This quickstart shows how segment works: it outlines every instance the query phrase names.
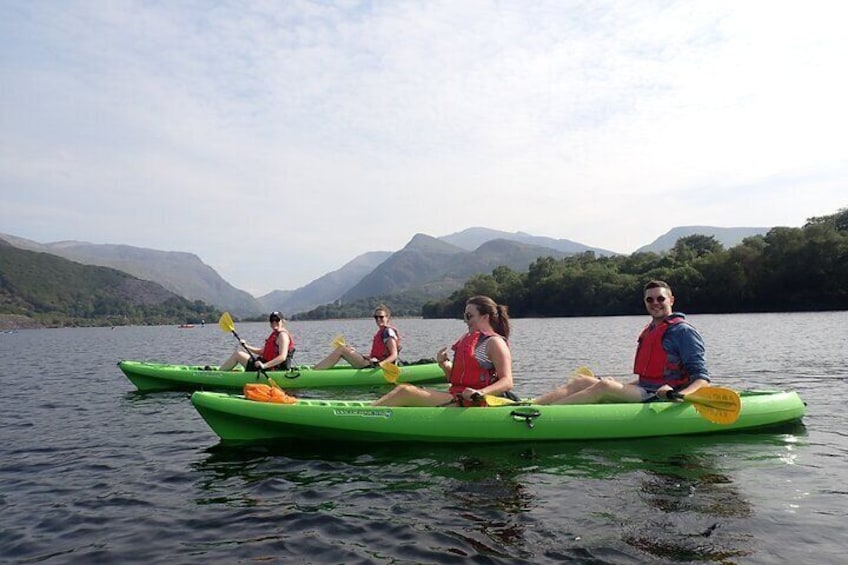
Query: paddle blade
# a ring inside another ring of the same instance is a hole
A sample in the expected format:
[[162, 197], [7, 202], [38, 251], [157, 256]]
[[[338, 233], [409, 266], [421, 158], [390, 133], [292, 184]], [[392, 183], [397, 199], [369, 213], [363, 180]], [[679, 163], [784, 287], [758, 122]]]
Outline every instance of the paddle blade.
[[472, 401], [478, 402], [482, 400], [487, 406], [503, 406], [516, 404], [518, 403], [507, 398], [493, 395], [484, 395], [476, 391], [471, 397]]
[[339, 334], [332, 340], [331, 345], [333, 349], [337, 349], [338, 347], [345, 346], [346, 344], [345, 338], [343, 334]]
[[484, 398], [486, 405], [491, 406], [501, 406], [512, 405], [516, 404], [516, 402], [507, 398], [491, 395], [485, 395]]
[[737, 421], [739, 417], [739, 413], [725, 410], [701, 404], [694, 404], [695, 410], [703, 417], [707, 420], [715, 424], [726, 425], [732, 424]]
[[685, 395], [683, 400], [694, 404], [695, 410], [704, 418], [714, 423], [721, 424], [731, 424], [737, 421], [741, 412], [741, 400], [739, 394], [732, 389], [721, 387], [702, 387], [696, 391]]
[[594, 377], [595, 376], [592, 370], [586, 366], [582, 366], [575, 369], [572, 374], [575, 375], [581, 375], [585, 376]]
[[229, 333], [234, 332], [235, 328], [233, 320], [229, 312], [224, 312], [218, 322], [220, 328], [224, 331]]
[[396, 383], [401, 373], [401, 369], [396, 364], [383, 361], [379, 363], [379, 365], [383, 371], [383, 375], [387, 382], [394, 384]]

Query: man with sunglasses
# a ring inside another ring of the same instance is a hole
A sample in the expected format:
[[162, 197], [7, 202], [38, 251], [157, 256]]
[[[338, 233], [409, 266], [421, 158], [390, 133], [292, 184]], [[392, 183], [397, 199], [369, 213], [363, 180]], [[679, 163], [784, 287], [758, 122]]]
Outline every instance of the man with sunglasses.
[[603, 378], [581, 375], [574, 376], [569, 383], [534, 400], [535, 404], [585, 404], [605, 402], [646, 402], [658, 399], [667, 400], [666, 392], [675, 390], [685, 395], [709, 384], [710, 380], [705, 360], [705, 347], [701, 335], [685, 319], [685, 315], [671, 310], [675, 300], [670, 287], [665, 281], [653, 280], [644, 286], [644, 301], [646, 309], [652, 320], [643, 330], [639, 336], [633, 371], [639, 378], [625, 385], [611, 378]]

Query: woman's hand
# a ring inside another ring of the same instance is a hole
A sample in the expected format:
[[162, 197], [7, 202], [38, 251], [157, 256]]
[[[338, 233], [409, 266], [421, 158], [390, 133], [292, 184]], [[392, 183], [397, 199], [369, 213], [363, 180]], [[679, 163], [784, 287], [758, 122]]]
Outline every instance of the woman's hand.
[[464, 389], [460, 395], [464, 400], [469, 401], [476, 401], [479, 397], [483, 396], [481, 392], [475, 389], [469, 387]]
[[444, 347], [439, 349], [436, 356], [436, 359], [439, 364], [443, 364], [449, 360], [449, 357], [447, 352], [448, 348]]

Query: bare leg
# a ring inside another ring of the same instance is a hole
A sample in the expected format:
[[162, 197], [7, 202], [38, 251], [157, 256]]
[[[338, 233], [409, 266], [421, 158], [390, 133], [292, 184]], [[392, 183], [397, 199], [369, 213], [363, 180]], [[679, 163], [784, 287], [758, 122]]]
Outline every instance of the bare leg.
[[335, 366], [343, 357], [351, 366], [357, 368], [363, 368], [370, 365], [370, 361], [360, 354], [347, 346], [339, 346], [334, 350], [324, 359], [313, 366], [313, 369], [328, 369]]
[[597, 383], [600, 380], [597, 378], [578, 374], [573, 376], [567, 384], [532, 400], [532, 404], [559, 404], [564, 399]]
[[219, 370], [222, 371], [231, 371], [238, 363], [244, 367], [249, 359], [249, 355], [245, 352], [241, 350], [237, 349], [233, 353], [225, 362], [220, 365]]
[[437, 391], [429, 389], [416, 387], [408, 384], [399, 384], [391, 391], [373, 403], [376, 406], [436, 406], [443, 405], [452, 401], [453, 396], [446, 392]]
[[642, 389], [636, 385], [630, 384], [623, 384], [611, 378], [601, 378], [591, 385], [566, 396], [561, 396], [551, 402], [549, 398], [547, 403], [558, 404], [589, 404], [607, 402], [630, 403], [642, 402]]

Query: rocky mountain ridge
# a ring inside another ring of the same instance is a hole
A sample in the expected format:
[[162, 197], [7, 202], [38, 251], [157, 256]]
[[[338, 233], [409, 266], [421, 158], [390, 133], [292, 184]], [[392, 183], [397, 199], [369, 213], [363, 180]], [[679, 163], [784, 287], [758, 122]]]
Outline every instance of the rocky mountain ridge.
[[[516, 270], [524, 270], [537, 258], [543, 256], [561, 257], [570, 254], [592, 251], [597, 255], [616, 255], [613, 251], [587, 246], [570, 240], [536, 236], [522, 232], [506, 232], [483, 227], [474, 227], [440, 237], [417, 233], [401, 250], [366, 252], [337, 269], [295, 290], [278, 290], [258, 298], [229, 284], [213, 269], [192, 253], [163, 251], [118, 244], [95, 244], [78, 241], [64, 241], [41, 243], [11, 235], [0, 234], [4, 239], [17, 248], [49, 253], [84, 264], [110, 267], [130, 274], [140, 279], [154, 281], [176, 294], [191, 300], [198, 300], [240, 316], [252, 316], [272, 310], [293, 314], [339, 300], [348, 301], [370, 296], [388, 295], [398, 292], [413, 291], [428, 296], [438, 297], [458, 288], [473, 274], [489, 272], [501, 264]], [[678, 238], [697, 233], [713, 236], [727, 248], [737, 244], [746, 237], [766, 233], [769, 228], [724, 228], [708, 226], [683, 226], [671, 230], [637, 251], [661, 252], [672, 247]]]

